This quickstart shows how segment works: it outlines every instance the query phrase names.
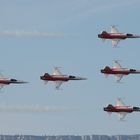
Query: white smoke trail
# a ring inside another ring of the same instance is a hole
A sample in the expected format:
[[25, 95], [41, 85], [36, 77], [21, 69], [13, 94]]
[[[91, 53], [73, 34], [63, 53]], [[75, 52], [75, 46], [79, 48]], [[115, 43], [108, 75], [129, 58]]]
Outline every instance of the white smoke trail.
[[54, 106], [50, 107], [46, 106], [33, 105], [29, 106], [25, 105], [23, 106], [19, 106], [15, 105], [17, 106], [5, 105], [0, 105], [0, 112], [15, 113], [19, 112], [28, 113], [40, 113], [55, 112], [64, 112], [70, 110], [62, 107], [52, 107]]
[[19, 30], [14, 31], [10, 31], [6, 30], [8, 31], [0, 31], [0, 37], [12, 37], [27, 38], [37, 38], [41, 37], [39, 38], [43, 37], [45, 38], [52, 37], [64, 37], [64, 33], [60, 32], [56, 33], [58, 32], [46, 32], [32, 31], [17, 31]]

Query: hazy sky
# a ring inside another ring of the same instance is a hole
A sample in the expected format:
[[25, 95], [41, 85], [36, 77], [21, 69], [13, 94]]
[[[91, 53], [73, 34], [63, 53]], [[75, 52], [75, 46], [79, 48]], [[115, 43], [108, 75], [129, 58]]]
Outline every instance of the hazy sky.
[[[0, 60], [1, 64], [0, 71], [5, 75], [11, 78], [15, 78], [30, 82], [29, 84], [19, 85], [10, 85], [5, 87], [0, 93], [0, 105], [5, 111], [0, 108], [0, 134], [31, 134], [40, 135], [44, 134], [49, 135], [72, 134], [78, 135], [91, 134], [136, 134], [140, 132], [140, 113], [134, 113], [127, 115], [125, 122], [119, 122], [116, 113], [109, 117], [107, 113], [103, 111], [103, 107], [110, 103], [115, 104], [118, 97], [123, 98], [126, 105], [140, 106], [140, 75], [132, 75], [122, 78], [123, 84], [116, 84], [113, 76], [110, 76], [106, 79], [104, 75], [100, 73], [100, 69], [107, 65], [112, 66], [112, 60], [119, 59], [124, 67], [140, 69], [140, 40], [136, 39], [121, 41], [117, 49], [112, 48], [111, 41], [102, 42], [96, 35], [103, 30], [110, 30], [111, 25], [117, 25], [120, 31], [129, 33], [140, 34], [140, 0], [134, 0], [132, 1], [126, 0], [43, 0], [0, 0], [0, 45], [1, 51]], [[54, 66], [60, 66], [62, 73], [86, 77], [89, 79], [85, 81], [69, 81], [61, 86], [62, 90], [55, 90], [54, 85], [51, 81], [46, 85], [40, 80], [40, 76], [47, 72], [51, 74]], [[10, 107], [11, 111], [7, 111]]]

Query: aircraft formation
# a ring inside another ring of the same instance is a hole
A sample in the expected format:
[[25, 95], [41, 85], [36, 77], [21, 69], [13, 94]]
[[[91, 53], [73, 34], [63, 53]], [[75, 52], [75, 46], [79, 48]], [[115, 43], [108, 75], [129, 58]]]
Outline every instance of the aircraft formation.
[[[117, 83], [120, 83], [121, 79], [125, 76], [129, 75], [130, 74], [140, 74], [140, 70], [125, 68], [121, 66], [118, 60], [115, 60], [113, 61], [114, 65], [113, 67], [107, 66], [104, 67], [100, 72], [104, 74], [107, 78], [109, 75], [114, 75]], [[140, 38], [140, 35], [136, 35], [129, 33], [125, 33], [119, 32], [117, 28], [113, 25], [111, 28], [111, 32], [103, 31], [102, 30], [101, 34], [98, 34], [98, 38], [101, 38], [104, 42], [106, 39], [111, 40], [112, 40], [112, 45], [114, 48], [117, 47], [118, 43], [122, 40], [128, 39], [131, 38]], [[125, 106], [125, 105], [120, 97], [118, 100], [117, 98], [117, 105], [115, 106], [111, 105], [113, 104], [108, 104], [107, 106], [102, 109], [110, 114], [113, 113], [118, 113], [118, 117], [120, 121], [124, 121], [125, 117], [128, 113], [137, 112], [139, 112], [140, 110], [140, 108], [138, 107], [129, 106]]]
[[[40, 80], [43, 80], [46, 85], [48, 81], [53, 81], [56, 89], [59, 89], [62, 84], [69, 81], [87, 80], [87, 78], [78, 76], [70, 75], [65, 75], [61, 73], [59, 67], [55, 67], [52, 75], [46, 72], [46, 73], [41, 76], [40, 75]], [[108, 77], [108, 75], [114, 75], [116, 79], [116, 82], [119, 83], [123, 77], [124, 76], [131, 74], [140, 74], [140, 70], [131, 69], [122, 67], [119, 62], [118, 60], [115, 60], [113, 61], [114, 65], [113, 67], [107, 66], [100, 70], [101, 73], [105, 74], [106, 77]], [[107, 39], [111, 39], [112, 41], [112, 46], [116, 48], [119, 42], [119, 41], [124, 40], [130, 38], [140, 38], [140, 36], [128, 33], [123, 33], [119, 32], [115, 25], [111, 27], [111, 32], [104, 31], [103, 30], [101, 34], [98, 34], [98, 38], [100, 38], [104, 40]], [[117, 101], [117, 105], [115, 106], [111, 105], [113, 104], [108, 104], [107, 106], [102, 109], [110, 114], [114, 112], [119, 114], [119, 120], [124, 120], [125, 116], [129, 113], [135, 112], [139, 112], [140, 110], [140, 108], [138, 107], [129, 106], [125, 106], [121, 98], [120, 97]], [[0, 89], [1, 89], [5, 86], [11, 84], [24, 84], [29, 82], [15, 79], [11, 79], [0, 74]]]
[[[65, 82], [68, 82], [69, 80], [73, 81], [82, 80], [86, 80], [87, 78], [77, 76], [71, 75], [63, 75], [60, 71], [58, 67], [55, 67], [54, 70], [53, 74], [51, 75], [47, 73], [46, 73], [42, 76], [40, 76], [40, 80], [43, 80], [45, 83], [46, 85], [48, 81], [53, 81], [55, 84], [55, 88], [58, 89], [59, 89], [61, 85]], [[2, 75], [0, 75], [0, 89], [1, 89], [5, 86], [11, 84], [22, 84], [29, 83], [21, 80], [14, 79], [11, 79]]]

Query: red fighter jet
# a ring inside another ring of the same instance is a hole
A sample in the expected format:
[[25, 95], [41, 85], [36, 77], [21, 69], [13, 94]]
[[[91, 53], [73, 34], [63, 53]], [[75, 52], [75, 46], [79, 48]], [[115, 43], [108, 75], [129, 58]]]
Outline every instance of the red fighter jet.
[[116, 59], [114, 62], [114, 66], [115, 67], [111, 68], [108, 66], [107, 66], [103, 69], [101, 69], [101, 73], [103, 73], [107, 76], [106, 77], [111, 74], [114, 75], [115, 75], [116, 79], [116, 82], [120, 82], [120, 80], [121, 80], [123, 76], [131, 74], [140, 74], [140, 71], [138, 70], [133, 69], [123, 68], [122, 67]]
[[2, 89], [5, 85], [14, 84], [22, 84], [27, 83], [27, 82], [19, 80], [13, 79], [8, 78], [3, 76], [4, 75], [0, 75], [0, 89]]
[[61, 73], [58, 67], [57, 67], [53, 69], [55, 70], [54, 71], [52, 75], [51, 75], [47, 73], [46, 73], [42, 76], [40, 76], [40, 79], [45, 81], [46, 84], [48, 81], [54, 81], [55, 85], [55, 88], [58, 89], [59, 89], [59, 88], [63, 82], [66, 82], [70, 80], [86, 80], [86, 78], [79, 77], [70, 75], [65, 75], [61, 74]]
[[125, 117], [128, 113], [136, 112], [140, 111], [140, 108], [138, 107], [129, 106], [125, 106], [125, 105], [120, 97], [117, 101], [117, 105], [115, 106], [114, 106], [111, 104], [110, 104], [106, 107], [105, 107], [102, 109], [110, 114], [113, 112], [116, 113], [118, 113], [119, 120], [123, 121]]
[[112, 39], [112, 46], [115, 47], [117, 46], [120, 40], [124, 40], [128, 38], [140, 38], [140, 36], [138, 35], [136, 35], [128, 33], [123, 33], [119, 32], [117, 28], [114, 26], [111, 27], [111, 32], [104, 31], [100, 34], [98, 34], [98, 38], [100, 38], [104, 40], [107, 39]]

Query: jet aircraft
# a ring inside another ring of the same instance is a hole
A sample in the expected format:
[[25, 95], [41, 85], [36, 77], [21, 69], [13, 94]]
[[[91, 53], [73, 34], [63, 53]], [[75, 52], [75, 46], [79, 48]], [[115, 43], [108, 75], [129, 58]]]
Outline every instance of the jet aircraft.
[[122, 67], [117, 60], [113, 61], [114, 63], [114, 67], [112, 68], [108, 67], [110, 66], [105, 66], [105, 68], [103, 69], [101, 69], [101, 73], [103, 73], [107, 76], [106, 77], [111, 74], [114, 75], [115, 75], [116, 79], [116, 82], [120, 82], [120, 80], [121, 80], [123, 76], [131, 74], [140, 74], [140, 70], [130, 69], [126, 68], [122, 68]]
[[11, 79], [7, 77], [4, 77], [4, 76], [0, 74], [0, 89], [2, 89], [5, 85], [14, 84], [22, 84], [27, 83], [27, 82], [15, 79]]
[[128, 33], [123, 33], [119, 32], [117, 28], [115, 27], [117, 26], [112, 26], [111, 28], [111, 32], [104, 31], [103, 30], [101, 34], [98, 34], [98, 38], [100, 38], [104, 40], [107, 39], [111, 39], [112, 41], [112, 46], [115, 47], [116, 47], [121, 40], [124, 40], [128, 38], [140, 38], [140, 35], [136, 35]]
[[48, 81], [54, 81], [55, 85], [55, 88], [58, 89], [60, 89], [58, 88], [62, 85], [61, 84], [70, 80], [86, 80], [86, 78], [76, 76], [70, 75], [63, 75], [60, 71], [58, 67], [54, 68], [54, 71], [52, 75], [51, 75], [47, 73], [46, 73], [42, 76], [40, 76], [40, 79], [45, 81], [46, 84]]
[[125, 116], [129, 113], [136, 112], [140, 111], [140, 108], [138, 107], [129, 106], [125, 106], [125, 105], [122, 100], [120, 97], [117, 101], [117, 105], [115, 106], [111, 105], [113, 104], [108, 104], [107, 107], [105, 107], [102, 109], [110, 114], [114, 112], [114, 113], [118, 113], [119, 120], [122, 121], [124, 120]]

